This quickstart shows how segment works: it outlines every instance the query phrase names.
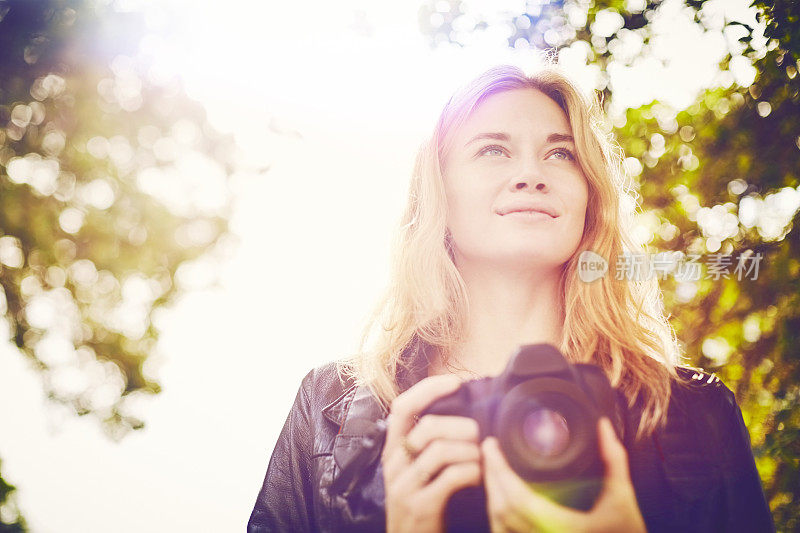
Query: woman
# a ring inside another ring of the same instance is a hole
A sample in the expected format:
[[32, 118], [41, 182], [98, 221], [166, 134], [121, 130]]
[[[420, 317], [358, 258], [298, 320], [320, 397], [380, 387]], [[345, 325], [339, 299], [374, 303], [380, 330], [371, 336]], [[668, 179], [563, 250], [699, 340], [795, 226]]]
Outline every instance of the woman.
[[[305, 377], [272, 456], [262, 488], [250, 518], [247, 531], [440, 531], [453, 525], [446, 506], [452, 495], [465, 488], [484, 486], [485, 509], [491, 531], [774, 531], [740, 411], [730, 390], [714, 377], [679, 365], [679, 346], [665, 317], [656, 280], [617, 279], [614, 258], [638, 250], [629, 236], [633, 202], [624, 184], [620, 151], [603, 131], [600, 105], [586, 96], [554, 65], [529, 77], [515, 67], [492, 68], [454, 95], [444, 108], [432, 137], [420, 148], [396, 245], [391, 285], [366, 329], [359, 356], [314, 369]], [[555, 345], [572, 363], [591, 363], [601, 368], [628, 405], [623, 443], [604, 417], [598, 425], [598, 441], [605, 472], [601, 494], [589, 511], [578, 511], [547, 499], [526, 484], [507, 463], [495, 438], [479, 440], [477, 423], [469, 417], [418, 415], [435, 400], [470, 380], [500, 374], [517, 346], [538, 343]], [[610, 274], [588, 283], [578, 277], [578, 255], [588, 249], [610, 261]], [[363, 349], [375, 326], [380, 326], [372, 349]]]

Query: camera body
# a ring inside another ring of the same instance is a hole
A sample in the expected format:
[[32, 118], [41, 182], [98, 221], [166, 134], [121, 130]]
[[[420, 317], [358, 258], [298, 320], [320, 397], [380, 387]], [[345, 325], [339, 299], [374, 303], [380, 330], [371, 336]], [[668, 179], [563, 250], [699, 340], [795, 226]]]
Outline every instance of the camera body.
[[[589, 364], [570, 364], [556, 347], [548, 344], [521, 345], [500, 375], [467, 382], [454, 392], [431, 403], [419, 416], [430, 414], [471, 417], [479, 423], [481, 441], [488, 436], [496, 437], [509, 464], [517, 474], [536, 489], [560, 504], [583, 510], [590, 509], [600, 491], [604, 470], [597, 434], [597, 422], [603, 415], [610, 419], [618, 436], [622, 441], [626, 407], [620, 396], [611, 386], [603, 371], [599, 367]], [[452, 518], [474, 515], [476, 506], [485, 508], [485, 494], [482, 487], [465, 489], [451, 498], [448, 513]], [[475, 527], [474, 516], [466, 521]]]

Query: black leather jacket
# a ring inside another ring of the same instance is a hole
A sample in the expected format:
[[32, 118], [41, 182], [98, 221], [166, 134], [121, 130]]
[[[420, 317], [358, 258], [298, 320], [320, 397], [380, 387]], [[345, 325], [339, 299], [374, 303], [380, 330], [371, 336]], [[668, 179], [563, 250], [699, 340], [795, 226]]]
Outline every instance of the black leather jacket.
[[[332, 362], [311, 370], [304, 378], [270, 459], [265, 478], [248, 522], [247, 533], [326, 531], [385, 531], [384, 493], [380, 459], [386, 415], [367, 388], [339, 380]], [[636, 414], [633, 409], [626, 423], [624, 443], [628, 452], [631, 475], [638, 503], [649, 532], [771, 532], [775, 529], [754, 462], [748, 432], [732, 392], [715, 376], [680, 367], [679, 372], [693, 384], [689, 389], [674, 388], [666, 427], [645, 440], [632, 444], [630, 437], [634, 433]], [[402, 354], [410, 363], [410, 370], [398, 373], [399, 388], [405, 390], [427, 375], [427, 361], [419, 342]]]

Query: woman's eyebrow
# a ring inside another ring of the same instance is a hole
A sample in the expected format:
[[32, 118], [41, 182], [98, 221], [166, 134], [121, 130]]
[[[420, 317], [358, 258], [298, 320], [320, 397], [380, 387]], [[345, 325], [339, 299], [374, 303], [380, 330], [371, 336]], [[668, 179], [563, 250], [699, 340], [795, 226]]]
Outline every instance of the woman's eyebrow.
[[574, 139], [572, 135], [563, 133], [551, 133], [547, 138], [546, 142], [548, 143], [569, 142], [574, 143]]
[[492, 132], [488, 133], [482, 133], [478, 134], [468, 141], [465, 145], [465, 147], [476, 141], [485, 139], [489, 139], [503, 141], [508, 142], [510, 138], [508, 134], [500, 132]]
[[[508, 142], [510, 138], [508, 134], [501, 132], [489, 132], [478, 134], [469, 140], [465, 145], [465, 147], [479, 140], [490, 139]], [[546, 139], [546, 143], [569, 142], [575, 143], [572, 135], [563, 133], [552, 133]]]

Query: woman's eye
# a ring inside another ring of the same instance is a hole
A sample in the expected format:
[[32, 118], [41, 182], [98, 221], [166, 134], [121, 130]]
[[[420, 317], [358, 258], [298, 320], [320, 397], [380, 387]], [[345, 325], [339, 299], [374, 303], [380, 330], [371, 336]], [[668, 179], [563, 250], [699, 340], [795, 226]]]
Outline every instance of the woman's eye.
[[561, 159], [568, 160], [574, 160], [575, 158], [574, 153], [570, 150], [566, 148], [561, 148], [554, 151], [553, 154], [562, 154], [564, 157]]
[[496, 145], [490, 145], [485, 147], [480, 150], [478, 155], [502, 155], [506, 152], [503, 147]]

